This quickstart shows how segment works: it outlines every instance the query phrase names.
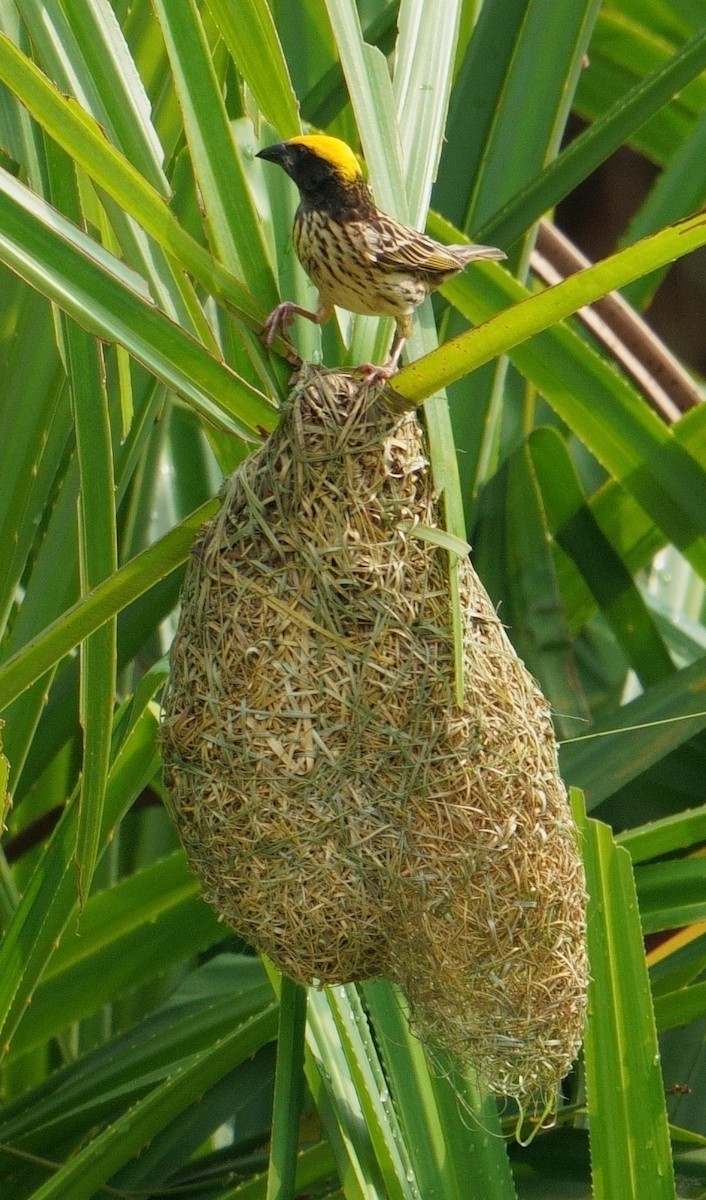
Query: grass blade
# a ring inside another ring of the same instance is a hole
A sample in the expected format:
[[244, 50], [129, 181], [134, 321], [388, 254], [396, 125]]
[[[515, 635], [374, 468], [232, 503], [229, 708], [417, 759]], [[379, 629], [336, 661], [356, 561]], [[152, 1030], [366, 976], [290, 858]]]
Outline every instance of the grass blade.
[[[702, 214], [696, 214], [672, 225], [543, 291], [489, 320], [483, 325], [460, 335], [425, 358], [403, 369], [395, 379], [395, 391], [408, 400], [419, 403], [441, 386], [446, 386], [594, 301], [643, 274], [698, 249], [706, 243], [706, 221]], [[453, 281], [445, 287], [445, 294], [453, 300], [457, 283]], [[490, 264], [478, 264], [478, 269], [488, 269]]]
[[267, 0], [240, 0], [237, 10], [225, 0], [207, 0], [210, 11], [243, 79], [247, 82], [264, 117], [285, 139], [294, 136], [301, 131], [297, 101], [273, 17]]
[[164, 197], [121, 151], [108, 141], [102, 128], [90, 114], [64, 95], [10, 39], [0, 33], [0, 78], [50, 136], [54, 139], [106, 194], [139, 223], [166, 252], [175, 257], [213, 295], [230, 306], [240, 317], [254, 327], [261, 324], [264, 312], [240, 282], [208, 253], [179, 223]]
[[[616, 150], [627, 141], [634, 132], [664, 106], [665, 102], [700, 73], [706, 65], [706, 30], [699, 33], [671, 57], [638, 83], [623, 97], [576, 138], [539, 174], [523, 187], [500, 209], [473, 228], [478, 241], [499, 241], [504, 246], [509, 246], [528, 229], [531, 224], [551, 209]], [[635, 229], [635, 236], [642, 236], [658, 227], [654, 224], [649, 228]], [[665, 219], [673, 219], [684, 214], [670, 213]]]
[[574, 813], [583, 839], [589, 900], [588, 931], [591, 980], [589, 987], [589, 1018], [585, 1043], [585, 1054], [594, 1192], [594, 1200], [615, 1200], [617, 1196], [640, 1200], [675, 1200], [675, 1188], [663, 1085], [635, 888], [628, 854], [616, 846], [608, 826], [586, 818], [580, 793], [573, 793]]
[[184, 122], [184, 130], [205, 214], [206, 224], [216, 254], [233, 271], [248, 281], [250, 288], [268, 309], [277, 303], [277, 294], [259, 219], [250, 190], [247, 185], [239, 150], [232, 134], [220, 86], [217, 80], [197, 4], [192, 0], [177, 5], [155, 0], [155, 8], [166, 43]]
[[212, 499], [198, 509], [157, 542], [127, 563], [88, 596], [76, 603], [50, 626], [0, 666], [0, 712], [4, 709], [80, 642], [160, 581], [168, 576], [186, 560], [197, 532], [201, 525], [217, 511], [218, 502]]
[[295, 1195], [300, 1116], [304, 1090], [304, 1056], [307, 1002], [307, 989], [283, 976], [280, 987], [280, 1010], [270, 1155], [267, 1188], [267, 1200], [293, 1200]]
[[28, 283], [57, 304], [93, 335], [121, 344], [148, 369], [192, 403], [206, 419], [229, 432], [250, 438], [259, 426], [272, 427], [274, 411], [261, 391], [236, 375], [154, 306], [139, 278], [6, 172], [0, 172], [0, 259]]
[[[75, 877], [71, 871], [77, 832], [77, 807], [74, 801], [68, 806], [55, 830], [39, 865], [35, 870], [0, 944], [0, 1029], [5, 1053], [44, 969], [56, 948], [76, 905]], [[101, 848], [105, 849], [115, 825], [142, 788], [154, 774], [158, 765], [156, 716], [149, 706], [149, 688], [145, 687], [142, 693], [144, 707], [117, 753], [110, 770], [100, 833]], [[151, 678], [152, 692], [163, 683], [164, 673], [155, 671]]]

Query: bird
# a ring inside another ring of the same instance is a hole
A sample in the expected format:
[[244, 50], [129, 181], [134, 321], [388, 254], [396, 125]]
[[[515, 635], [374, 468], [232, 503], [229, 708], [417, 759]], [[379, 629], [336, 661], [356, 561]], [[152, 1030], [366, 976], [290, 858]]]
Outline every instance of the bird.
[[388, 359], [381, 365], [364, 364], [361, 368], [369, 381], [389, 379], [396, 372], [403, 348], [412, 330], [412, 314], [428, 295], [476, 260], [499, 260], [507, 257], [501, 249], [478, 244], [443, 244], [381, 211], [375, 204], [353, 150], [343, 140], [323, 134], [305, 134], [261, 149], [255, 156], [281, 166], [298, 187], [300, 198], [293, 225], [293, 243], [298, 259], [318, 291], [318, 305], [313, 312], [289, 300], [278, 304], [264, 323], [264, 341], [269, 348], [279, 331], [285, 339], [296, 314], [320, 325], [330, 319], [335, 305], [358, 314], [395, 317], [397, 327]]

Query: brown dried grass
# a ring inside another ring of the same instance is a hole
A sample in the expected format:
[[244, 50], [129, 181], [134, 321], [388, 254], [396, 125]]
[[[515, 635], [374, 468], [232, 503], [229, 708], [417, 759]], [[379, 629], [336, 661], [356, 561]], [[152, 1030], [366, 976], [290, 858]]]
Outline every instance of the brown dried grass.
[[412, 414], [394, 415], [383, 395], [366, 392], [351, 375], [307, 369], [292, 392], [277, 431], [225, 484], [222, 510], [202, 531], [194, 547], [183, 593], [164, 718], [165, 775], [183, 842], [209, 902], [232, 927], [297, 981], [326, 985], [386, 975], [400, 984], [409, 998], [413, 1027], [431, 1050], [449, 1051], [472, 1064], [493, 1090], [518, 1097], [546, 1097], [568, 1069], [580, 1042], [586, 1006], [585, 897], [582, 867], [557, 762], [549, 708], [510, 643], [468, 559], [457, 561], [464, 614], [464, 702], [456, 703], [449, 593], [449, 553], [418, 534], [419, 527], [439, 525], [420, 427]]

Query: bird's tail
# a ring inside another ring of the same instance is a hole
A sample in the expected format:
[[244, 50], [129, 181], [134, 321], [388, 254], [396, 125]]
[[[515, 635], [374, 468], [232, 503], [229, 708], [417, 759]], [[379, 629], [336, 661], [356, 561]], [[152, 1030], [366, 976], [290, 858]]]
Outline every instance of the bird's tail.
[[455, 244], [444, 247], [458, 261], [461, 266], [465, 266], [469, 263], [476, 260], [501, 260], [507, 257], [505, 253], [498, 248], [477, 244]]

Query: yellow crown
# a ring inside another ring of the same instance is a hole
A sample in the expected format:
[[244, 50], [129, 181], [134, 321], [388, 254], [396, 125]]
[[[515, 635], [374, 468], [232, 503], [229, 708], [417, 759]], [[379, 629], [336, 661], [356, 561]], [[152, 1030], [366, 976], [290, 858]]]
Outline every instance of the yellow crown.
[[325, 135], [301, 135], [290, 139], [290, 144], [296, 144], [305, 146], [313, 153], [327, 162], [337, 170], [343, 180], [351, 182], [361, 176], [361, 170], [356, 156], [347, 144], [338, 138]]

